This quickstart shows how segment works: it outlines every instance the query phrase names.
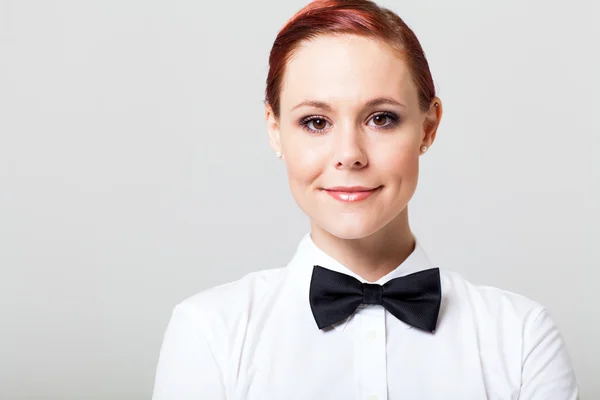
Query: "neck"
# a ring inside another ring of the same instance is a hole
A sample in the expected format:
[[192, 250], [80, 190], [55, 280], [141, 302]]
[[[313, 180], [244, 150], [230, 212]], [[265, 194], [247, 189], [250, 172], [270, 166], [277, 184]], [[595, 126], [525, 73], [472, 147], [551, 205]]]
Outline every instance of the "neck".
[[414, 250], [416, 242], [408, 224], [407, 207], [405, 210], [383, 228], [367, 236], [349, 239], [341, 238], [330, 233], [311, 221], [311, 237], [313, 241], [320, 249], [368, 282], [375, 282], [402, 264]]

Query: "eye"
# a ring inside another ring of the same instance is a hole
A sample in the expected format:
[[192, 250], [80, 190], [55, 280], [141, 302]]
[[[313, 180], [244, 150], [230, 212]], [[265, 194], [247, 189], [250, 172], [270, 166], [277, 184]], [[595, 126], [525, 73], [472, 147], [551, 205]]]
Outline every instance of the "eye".
[[312, 133], [319, 133], [324, 131], [327, 126], [329, 122], [324, 118], [320, 116], [310, 116], [301, 120], [300, 122], [304, 129]]
[[397, 125], [399, 118], [396, 114], [391, 112], [386, 111], [377, 113], [370, 119], [378, 129], [388, 129], [392, 128]]

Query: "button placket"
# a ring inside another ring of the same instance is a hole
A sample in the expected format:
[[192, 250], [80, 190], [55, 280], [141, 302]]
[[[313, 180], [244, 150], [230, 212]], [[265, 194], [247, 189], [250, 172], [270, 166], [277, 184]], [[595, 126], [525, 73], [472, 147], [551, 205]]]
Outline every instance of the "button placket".
[[386, 356], [385, 329], [385, 310], [382, 306], [373, 305], [362, 308], [356, 316], [360, 319], [360, 335], [359, 340], [361, 355], [360, 377], [362, 392], [358, 397], [365, 400], [387, 400], [387, 379]]

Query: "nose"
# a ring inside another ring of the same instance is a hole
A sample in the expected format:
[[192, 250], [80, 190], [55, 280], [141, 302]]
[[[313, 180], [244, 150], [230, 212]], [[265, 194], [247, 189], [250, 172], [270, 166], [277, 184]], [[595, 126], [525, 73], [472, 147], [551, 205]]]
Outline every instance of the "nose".
[[358, 128], [349, 124], [346, 128], [342, 128], [337, 132], [335, 152], [335, 156], [334, 160], [338, 169], [359, 169], [363, 168], [367, 165], [368, 161], [364, 145], [364, 133]]

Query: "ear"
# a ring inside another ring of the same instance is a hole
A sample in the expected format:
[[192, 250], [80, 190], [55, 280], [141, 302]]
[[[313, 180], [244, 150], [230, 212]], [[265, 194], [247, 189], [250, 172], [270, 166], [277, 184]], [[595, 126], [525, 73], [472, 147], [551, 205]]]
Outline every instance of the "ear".
[[265, 103], [265, 116], [267, 124], [267, 128], [269, 137], [269, 143], [274, 152], [278, 152], [282, 153], [280, 137], [280, 131], [279, 122], [274, 113], [269, 103]]
[[430, 107], [425, 116], [423, 124], [423, 136], [421, 146], [424, 145], [430, 148], [435, 140], [438, 126], [440, 124], [443, 112], [441, 100], [435, 96], [431, 103]]

